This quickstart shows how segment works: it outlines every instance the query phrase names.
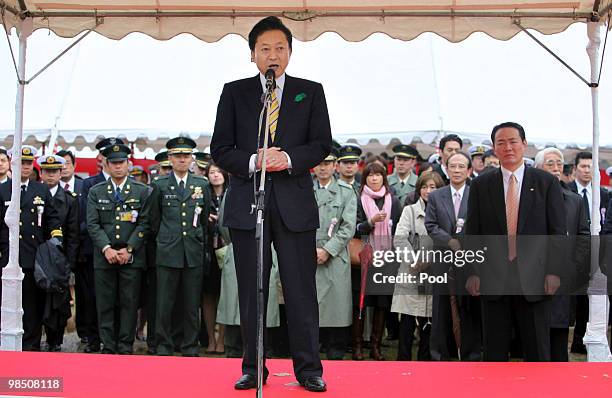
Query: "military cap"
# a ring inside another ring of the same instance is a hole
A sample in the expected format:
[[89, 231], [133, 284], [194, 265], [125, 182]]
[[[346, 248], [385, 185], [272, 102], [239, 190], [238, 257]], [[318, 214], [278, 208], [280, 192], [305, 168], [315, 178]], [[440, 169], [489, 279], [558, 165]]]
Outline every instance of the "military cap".
[[360, 157], [362, 153], [362, 149], [358, 146], [353, 144], [345, 144], [338, 149], [338, 154], [337, 161], [359, 161]]
[[50, 155], [46, 156], [42, 156], [38, 158], [37, 162], [41, 169], [50, 170], [57, 170], [62, 169], [65, 163], [65, 159], [60, 156], [56, 155]]
[[172, 167], [170, 162], [168, 159], [168, 151], [165, 151], [165, 150], [160, 152], [155, 156], [155, 160], [159, 163], [160, 167]]
[[471, 146], [468, 151], [470, 156], [473, 157], [479, 155], [484, 156], [487, 151], [491, 149], [489, 146], [485, 145], [479, 145], [477, 146]]
[[338, 149], [333, 147], [332, 146], [330, 153], [323, 161], [336, 161], [338, 157], [339, 153]]
[[332, 148], [338, 149], [342, 147], [341, 146], [335, 139], [332, 139]]
[[524, 157], [523, 159], [526, 167], [534, 167], [535, 163], [536, 162], [532, 159], [527, 157]]
[[497, 157], [492, 149], [488, 149], [490, 150], [485, 151], [483, 155], [483, 159], [489, 157]]
[[[33, 161], [35, 157], [37, 154], [37, 150], [33, 146], [27, 145], [22, 145], [22, 160], [29, 160]], [[9, 150], [9, 156], [11, 156], [12, 158], [13, 149]]]
[[105, 138], [97, 143], [95, 147], [95, 148], [101, 152], [103, 152], [106, 147], [113, 145], [121, 144], [125, 144], [123, 140], [119, 138], [113, 137], [108, 137], [110, 138]]
[[195, 141], [188, 137], [176, 137], [171, 139], [166, 143], [166, 147], [168, 150], [168, 155], [181, 154], [192, 154], [193, 150], [196, 146]]
[[212, 157], [208, 152], [204, 151], [202, 152], [197, 152], [194, 154], [196, 159], [196, 163], [198, 167], [203, 168], [203, 169], [207, 167]]
[[393, 153], [394, 151], [394, 156], [405, 158], [415, 159], [419, 157], [419, 154], [417, 150], [412, 146], [404, 144], [396, 144], [392, 149]]
[[131, 176], [138, 176], [143, 174], [144, 173], [144, 169], [142, 166], [136, 165], [131, 167], [130, 172], [129, 172]]
[[103, 149], [102, 154], [107, 160], [111, 162], [115, 162], [126, 161], [131, 151], [129, 147], [123, 144], [112, 145], [108, 146]]

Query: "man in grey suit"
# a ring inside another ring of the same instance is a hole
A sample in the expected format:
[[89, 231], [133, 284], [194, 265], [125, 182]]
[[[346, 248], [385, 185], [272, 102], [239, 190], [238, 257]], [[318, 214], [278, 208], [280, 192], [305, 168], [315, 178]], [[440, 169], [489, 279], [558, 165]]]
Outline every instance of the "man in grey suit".
[[[480, 325], [480, 305], [477, 298], [465, 296], [462, 288], [464, 284], [462, 272], [459, 268], [450, 269], [452, 264], [443, 262], [434, 264], [430, 273], [441, 274], [448, 273], [453, 276], [454, 281], [449, 277], [449, 285], [433, 284], [433, 301], [432, 328], [430, 344], [432, 360], [448, 361], [451, 357], [449, 347], [453, 347], [453, 325], [460, 326], [460, 341], [455, 334], [455, 344], [459, 346], [459, 356], [461, 360], [470, 361], [480, 361], [480, 344], [481, 340]], [[456, 251], [461, 249], [459, 238], [463, 233], [463, 227], [467, 214], [467, 206], [470, 188], [466, 183], [471, 172], [471, 158], [463, 152], [457, 152], [447, 159], [446, 169], [449, 174], [450, 184], [431, 193], [429, 197], [426, 212], [425, 225], [429, 235], [433, 241], [436, 249], [443, 251]]]

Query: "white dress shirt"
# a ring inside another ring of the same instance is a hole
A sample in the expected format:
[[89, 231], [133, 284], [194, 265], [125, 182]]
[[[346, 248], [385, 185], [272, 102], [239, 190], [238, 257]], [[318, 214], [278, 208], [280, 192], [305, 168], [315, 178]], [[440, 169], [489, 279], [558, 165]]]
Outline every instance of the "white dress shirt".
[[73, 175], [70, 180], [66, 182], [62, 180], [60, 180], [60, 185], [61, 185], [64, 190], [67, 183], [68, 185], [68, 190], [71, 192], [75, 192], [75, 179], [74, 175]]
[[508, 190], [510, 178], [511, 174], [514, 174], [517, 180], [517, 205], [520, 206], [520, 197], [522, 185], [525, 170], [525, 166], [523, 163], [520, 167], [513, 172], [510, 171], [501, 166], [502, 176], [503, 176], [504, 198], [505, 203]]
[[54, 186], [55, 187], [49, 189], [52, 197], [54, 197], [56, 194], [58, 190], [59, 185], [58, 185]]
[[182, 178], [180, 178], [174, 173], [173, 173], [177, 183], [177, 186], [180, 186], [180, 183], [182, 180], [185, 188], [187, 185], [187, 178], [189, 173], [185, 174], [186, 175]]
[[122, 190], [123, 192], [123, 188], [126, 183], [128, 179], [128, 177], [125, 177], [123, 181], [118, 185], [113, 181], [111, 179], [112, 187], [113, 185], [113, 190], [116, 191], [118, 186], [121, 192]]
[[462, 200], [466, 185], [465, 183], [464, 183], [461, 188], [457, 189], [459, 190], [455, 189], [452, 185], [450, 185], [451, 191], [451, 197], [454, 203], [455, 195], [457, 192], [459, 195], [459, 199]]
[[583, 197], [583, 190], [586, 189], [586, 195], [588, 200], [589, 210], [589, 218], [592, 213], [592, 188], [591, 184], [587, 184], [586, 186], [583, 186], [577, 179], [575, 180], [578, 194], [582, 197]]

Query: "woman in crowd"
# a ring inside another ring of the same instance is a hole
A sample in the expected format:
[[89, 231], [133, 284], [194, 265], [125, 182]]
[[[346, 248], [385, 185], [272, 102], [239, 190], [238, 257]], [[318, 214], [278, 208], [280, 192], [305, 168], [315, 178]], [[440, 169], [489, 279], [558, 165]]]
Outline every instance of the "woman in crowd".
[[[388, 185], [386, 168], [377, 161], [367, 164], [362, 175], [362, 185], [358, 205], [356, 234], [358, 238], [368, 237], [370, 243], [375, 250], [382, 249], [391, 249], [392, 237], [401, 214], [402, 208], [397, 198], [392, 195]], [[364, 305], [374, 307], [374, 312], [372, 330], [370, 341], [371, 345], [370, 358], [377, 360], [384, 360], [380, 349], [386, 314], [389, 310], [391, 305], [391, 295], [366, 295]], [[357, 323], [353, 328], [354, 349], [353, 358], [357, 360], [363, 359], [362, 349], [363, 319], [354, 316], [353, 321]], [[358, 302], [359, 296], [360, 278], [354, 278], [360, 274], [353, 272], [353, 282], [354, 290], [354, 302]], [[354, 308], [359, 306], [354, 304]]]
[[[423, 361], [430, 359], [429, 340], [431, 328], [432, 304], [432, 296], [428, 292], [428, 286], [409, 282], [396, 284], [390, 311], [401, 314], [399, 338], [399, 347], [397, 361], [408, 361], [412, 359], [412, 351], [415, 329], [418, 328], [419, 340], [417, 359]], [[395, 247], [402, 249], [406, 248], [408, 252], [431, 249], [432, 245], [425, 227], [425, 214], [429, 194], [445, 184], [439, 175], [432, 171], [426, 171], [419, 176], [414, 189], [420, 197], [417, 202], [404, 208], [395, 233], [394, 240]], [[410, 259], [400, 265], [398, 275], [418, 275], [427, 265]]]
[[215, 329], [217, 308], [219, 300], [221, 281], [221, 273], [215, 252], [226, 245], [219, 231], [218, 216], [222, 200], [226, 190], [228, 179], [228, 174], [213, 163], [212, 161], [208, 166], [205, 174], [209, 181], [211, 190], [212, 204], [209, 219], [209, 243], [211, 264], [209, 269], [205, 271], [206, 275], [204, 279], [202, 306], [204, 320], [208, 337], [208, 347], [205, 352], [208, 354], [224, 354], [224, 327], [220, 324], [218, 330], [218, 338], [215, 337]]

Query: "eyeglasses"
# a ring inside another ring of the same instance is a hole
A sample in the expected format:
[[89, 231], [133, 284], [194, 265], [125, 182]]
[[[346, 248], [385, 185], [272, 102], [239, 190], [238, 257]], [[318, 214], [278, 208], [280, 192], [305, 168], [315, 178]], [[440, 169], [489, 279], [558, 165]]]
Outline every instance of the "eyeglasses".
[[550, 160], [544, 163], [544, 164], [549, 167], [555, 166], [562, 167], [564, 165], [562, 161], [558, 161]]

